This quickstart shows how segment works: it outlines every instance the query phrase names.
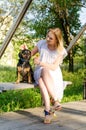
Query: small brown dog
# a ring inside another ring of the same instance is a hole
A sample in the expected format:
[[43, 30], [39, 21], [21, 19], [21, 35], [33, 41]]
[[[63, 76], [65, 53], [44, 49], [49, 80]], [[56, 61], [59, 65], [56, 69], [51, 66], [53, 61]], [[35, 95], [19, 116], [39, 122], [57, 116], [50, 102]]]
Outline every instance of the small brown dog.
[[19, 53], [19, 60], [17, 66], [17, 79], [16, 83], [23, 82], [29, 83], [33, 83], [34, 81], [33, 75], [33, 71], [29, 62], [29, 61], [31, 57], [31, 51], [27, 49], [23, 49], [25, 50], [21, 50]]

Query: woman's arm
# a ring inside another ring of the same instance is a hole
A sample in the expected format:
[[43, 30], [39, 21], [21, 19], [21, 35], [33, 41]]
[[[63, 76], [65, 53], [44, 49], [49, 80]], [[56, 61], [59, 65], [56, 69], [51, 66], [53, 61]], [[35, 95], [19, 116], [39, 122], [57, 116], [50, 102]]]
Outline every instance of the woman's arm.
[[66, 53], [65, 47], [61, 53], [60, 51], [60, 53], [55, 61], [51, 64], [40, 62], [39, 61], [40, 66], [50, 68], [48, 69], [55, 70], [63, 61], [63, 60], [67, 55], [67, 51]]
[[38, 51], [38, 47], [36, 45], [31, 52], [31, 56], [34, 56]]
[[40, 61], [39, 58], [35, 58], [34, 63], [41, 66], [42, 67], [48, 68], [49, 69], [54, 70], [58, 67], [61, 62], [63, 58], [63, 55], [60, 54], [55, 61], [51, 64], [45, 63]]

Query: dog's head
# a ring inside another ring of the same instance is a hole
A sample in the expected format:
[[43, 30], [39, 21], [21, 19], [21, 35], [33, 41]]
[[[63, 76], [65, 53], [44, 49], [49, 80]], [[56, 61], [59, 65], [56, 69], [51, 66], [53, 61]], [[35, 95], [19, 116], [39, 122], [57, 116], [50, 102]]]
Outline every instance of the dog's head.
[[19, 57], [23, 59], [28, 60], [31, 58], [31, 51], [27, 49], [23, 49], [25, 50], [21, 50], [20, 54], [19, 52]]

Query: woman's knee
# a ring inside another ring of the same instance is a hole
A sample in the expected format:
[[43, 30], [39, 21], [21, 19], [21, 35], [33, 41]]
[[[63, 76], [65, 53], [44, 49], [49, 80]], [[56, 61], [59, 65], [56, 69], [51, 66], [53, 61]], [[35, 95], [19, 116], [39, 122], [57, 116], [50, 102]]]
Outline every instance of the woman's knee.
[[49, 74], [49, 69], [45, 68], [43, 68], [41, 74], [43, 77], [46, 73], [46, 76], [48, 74], [49, 76], [50, 72]]

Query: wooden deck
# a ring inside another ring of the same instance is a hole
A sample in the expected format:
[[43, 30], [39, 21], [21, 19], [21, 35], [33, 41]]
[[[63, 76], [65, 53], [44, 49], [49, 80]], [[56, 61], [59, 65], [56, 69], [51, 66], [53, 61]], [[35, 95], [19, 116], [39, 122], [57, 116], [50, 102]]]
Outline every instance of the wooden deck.
[[17, 84], [15, 83], [10, 83], [6, 82], [8, 83], [0, 83], [0, 92], [2, 92], [10, 90], [22, 89], [33, 88], [34, 88], [34, 84], [22, 83]]

